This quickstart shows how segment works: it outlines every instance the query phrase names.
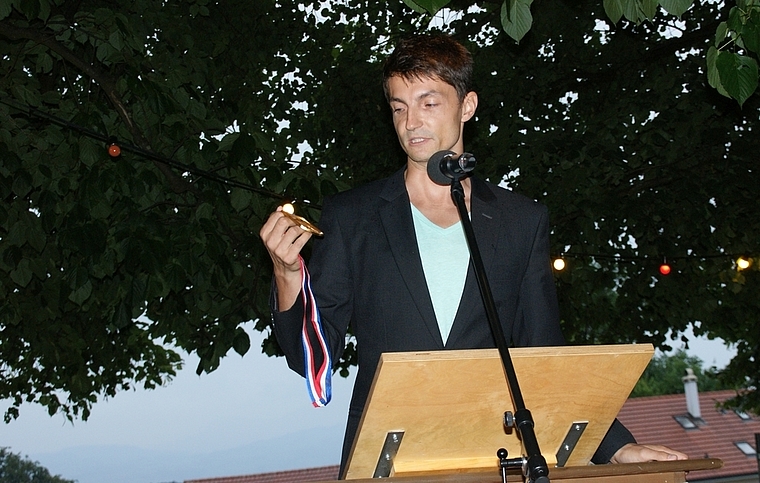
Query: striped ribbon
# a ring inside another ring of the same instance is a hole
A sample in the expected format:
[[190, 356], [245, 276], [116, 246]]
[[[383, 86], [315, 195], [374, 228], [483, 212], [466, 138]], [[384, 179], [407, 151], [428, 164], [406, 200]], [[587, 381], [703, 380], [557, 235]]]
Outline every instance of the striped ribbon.
[[310, 276], [303, 259], [299, 255], [300, 265], [302, 298], [304, 306], [303, 311], [302, 342], [304, 353], [305, 369], [307, 389], [314, 407], [322, 407], [328, 404], [331, 398], [331, 384], [332, 364], [330, 352], [325, 337], [317, 304], [311, 288]]

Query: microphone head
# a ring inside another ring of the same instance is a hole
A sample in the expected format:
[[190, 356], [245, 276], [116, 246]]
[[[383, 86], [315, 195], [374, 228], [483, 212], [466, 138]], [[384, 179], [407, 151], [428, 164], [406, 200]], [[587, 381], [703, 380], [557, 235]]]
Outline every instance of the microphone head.
[[446, 158], [450, 158], [456, 155], [453, 151], [444, 150], [434, 153], [429, 159], [427, 166], [428, 175], [433, 182], [440, 185], [451, 185], [452, 179], [444, 174], [442, 167], [443, 163]]

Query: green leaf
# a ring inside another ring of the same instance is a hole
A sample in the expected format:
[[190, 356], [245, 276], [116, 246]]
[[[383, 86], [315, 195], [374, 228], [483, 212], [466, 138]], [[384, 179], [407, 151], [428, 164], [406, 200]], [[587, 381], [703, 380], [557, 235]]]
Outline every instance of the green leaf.
[[41, 1], [40, 4], [40, 13], [38, 14], [38, 18], [44, 21], [45, 21], [49, 18], [51, 11], [51, 1], [49, 0], [45, 0], [47, 1]]
[[604, 0], [603, 5], [606, 13], [611, 22], [615, 24], [622, 18], [624, 9], [623, 8], [623, 0]]
[[53, 60], [51, 56], [46, 53], [42, 53], [44, 54], [39, 55], [37, 59], [37, 63], [36, 68], [38, 72], [48, 73], [52, 70], [53, 64]]
[[81, 306], [90, 296], [92, 293], [93, 286], [90, 280], [87, 280], [83, 285], [79, 287], [72, 291], [68, 298], [76, 304]]
[[30, 267], [30, 261], [26, 259], [21, 260], [16, 268], [10, 274], [11, 279], [17, 284], [22, 287], [26, 287], [31, 280], [33, 273]]
[[434, 15], [441, 9], [447, 5], [451, 0], [403, 0], [405, 4], [417, 12], [422, 13], [419, 9], [421, 9], [428, 12], [429, 14]]
[[214, 211], [214, 205], [205, 202], [198, 206], [195, 216], [196, 216], [196, 220], [211, 219], [213, 215]]
[[712, 45], [708, 50], [706, 57], [708, 82], [710, 86], [714, 88], [722, 95], [726, 97], [731, 97], [722, 85], [716, 65], [716, 61], [720, 51]]
[[0, 0], [0, 20], [5, 18], [9, 16], [10, 15], [12, 11], [11, 0]]
[[36, 18], [39, 14], [40, 10], [40, 4], [39, 0], [29, 0], [16, 3], [16, 7], [26, 16], [28, 20], [32, 20]]
[[14, 85], [12, 89], [13, 94], [21, 101], [34, 107], [40, 107], [40, 95], [38, 90], [32, 89], [25, 85]]
[[625, 18], [630, 21], [636, 24], [640, 24], [644, 19], [644, 15], [640, 5], [640, 0], [624, 0], [623, 5], [623, 10]]
[[240, 212], [247, 208], [251, 202], [252, 196], [251, 192], [247, 190], [238, 188], [233, 188], [230, 197], [230, 201], [232, 206], [236, 211]]
[[187, 107], [187, 114], [197, 119], [205, 119], [206, 115], [206, 107], [201, 103], [191, 98]]
[[114, 59], [114, 55], [118, 52], [110, 44], [106, 43], [100, 43], [96, 50], [96, 56], [98, 60], [106, 64], [110, 64]]
[[501, 8], [501, 19], [503, 30], [518, 43], [531, 28], [533, 19], [531, 14], [530, 7], [532, 0], [505, 0]]
[[26, 228], [26, 234], [29, 245], [38, 252], [42, 252], [46, 242], [46, 236], [41, 226], [40, 219], [33, 215], [28, 215], [24, 221]]
[[760, 6], [755, 6], [748, 12], [742, 33], [742, 37], [744, 42], [744, 46], [749, 50], [757, 54], [760, 54]]
[[242, 134], [239, 132], [229, 133], [224, 135], [219, 141], [217, 148], [220, 151], [231, 151], [235, 143], [239, 138]]
[[720, 52], [716, 61], [716, 67], [720, 77], [721, 83], [730, 96], [736, 100], [741, 106], [754, 92], [757, 88], [758, 84], [758, 65], [756, 60], [750, 57], [729, 52]]
[[714, 46], [719, 48], [723, 42], [726, 38], [728, 34], [728, 28], [726, 22], [721, 22], [716, 29], [715, 41]]
[[429, 3], [432, 7], [433, 8], [437, 11], [443, 8], [450, 3], [451, 0], [430, 0]]
[[233, 348], [236, 352], [242, 356], [246, 354], [250, 348], [251, 345], [249, 336], [242, 328], [238, 327], [232, 343]]
[[121, 32], [117, 31], [113, 31], [110, 35], [108, 40], [110, 45], [115, 49], [121, 51], [124, 47], [123, 42], [123, 38]]
[[670, 14], [679, 17], [688, 10], [688, 9], [692, 4], [694, 0], [660, 0], [660, 5]]
[[743, 18], [744, 16], [741, 9], [736, 7], [732, 7], [729, 12], [729, 16], [727, 21], [727, 25], [729, 30], [734, 32], [740, 36], [743, 29]]
[[253, 138], [257, 147], [265, 151], [272, 151], [274, 148], [274, 143], [272, 139], [267, 137], [263, 134], [258, 132], [254, 132], [249, 135]]
[[26, 173], [22, 173], [21, 175], [16, 177], [13, 181], [12, 188], [13, 191], [18, 197], [23, 198], [32, 190], [31, 181]]
[[653, 20], [657, 13], [659, 6], [659, 0], [641, 0], [641, 8], [643, 12], [647, 19]]
[[414, 11], [418, 13], [426, 13], [427, 11], [426, 9], [413, 0], [403, 0], [404, 3], [410, 8]]
[[112, 205], [105, 200], [100, 200], [91, 208], [90, 212], [93, 218], [106, 220], [110, 215], [112, 211]]
[[78, 147], [79, 145], [79, 160], [87, 166], [92, 166], [100, 160], [105, 160], [106, 149], [105, 145], [97, 144], [87, 137], [79, 137]]

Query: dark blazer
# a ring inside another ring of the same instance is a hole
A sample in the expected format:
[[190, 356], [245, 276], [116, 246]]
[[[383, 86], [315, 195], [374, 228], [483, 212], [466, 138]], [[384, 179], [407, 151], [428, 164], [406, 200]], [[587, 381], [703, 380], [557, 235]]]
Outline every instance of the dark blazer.
[[[487, 348], [495, 347], [476, 279], [470, 265], [459, 308], [446, 344], [442, 340], [428, 291], [416, 240], [410, 205], [402, 169], [389, 178], [341, 193], [326, 201], [319, 224], [325, 235], [315, 241], [309, 267], [313, 288], [326, 334], [335, 360], [342, 354], [349, 324], [357, 342], [358, 370], [350, 407], [342, 460], [344, 466], [356, 432], [380, 355], [384, 352]], [[511, 346], [548, 346], [565, 344], [560, 329], [556, 292], [549, 257], [548, 210], [539, 203], [476, 178], [471, 178], [471, 219], [504, 334]], [[303, 376], [304, 370], [300, 333], [302, 311], [298, 302], [289, 312], [274, 312], [275, 334], [291, 368]], [[469, 253], [450, 255], [469, 257]]]

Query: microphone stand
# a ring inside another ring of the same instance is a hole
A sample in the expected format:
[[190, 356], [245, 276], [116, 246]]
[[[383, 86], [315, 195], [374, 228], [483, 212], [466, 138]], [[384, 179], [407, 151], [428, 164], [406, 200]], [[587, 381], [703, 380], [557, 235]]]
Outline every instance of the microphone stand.
[[[530, 411], [526, 409], [502, 327], [499, 321], [497, 312], [471, 222], [466, 207], [464, 190], [460, 181], [461, 176], [454, 176], [451, 183], [451, 194], [460, 215], [478, 284], [483, 300], [489, 324], [502, 360], [515, 411], [513, 417], [507, 413], [505, 420], [505, 424], [516, 427], [528, 457], [517, 458], [517, 464], [521, 463], [524, 475], [531, 483], [549, 483], [549, 472], [545, 458], [541, 454], [534, 430], [534, 423]], [[505, 468], [515, 466], [515, 462], [509, 462], [506, 458], [506, 451], [501, 448], [498, 453], [501, 460], [502, 472], [505, 479]]]

